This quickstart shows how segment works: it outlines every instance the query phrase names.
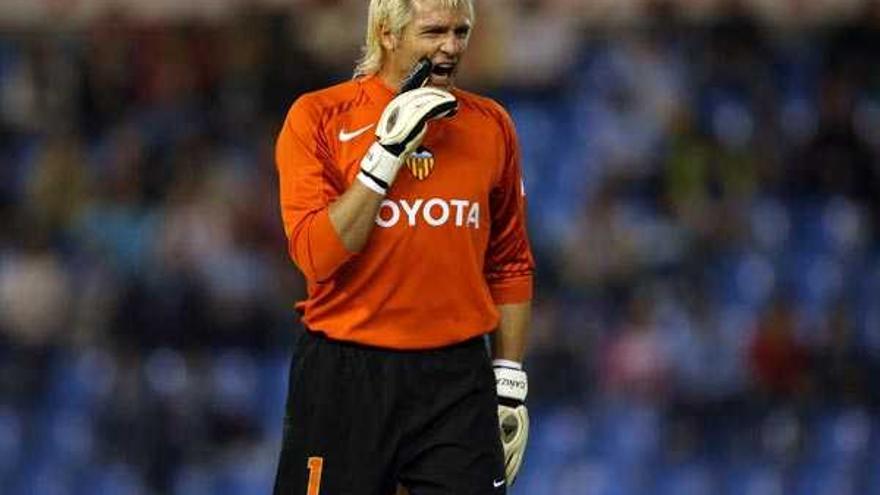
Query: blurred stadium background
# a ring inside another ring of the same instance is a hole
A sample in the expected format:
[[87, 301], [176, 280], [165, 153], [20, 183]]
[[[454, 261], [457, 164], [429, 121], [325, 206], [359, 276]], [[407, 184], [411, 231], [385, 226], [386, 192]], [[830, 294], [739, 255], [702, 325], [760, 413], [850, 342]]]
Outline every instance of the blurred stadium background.
[[[477, 0], [480, 17], [460, 85], [495, 96], [511, 110], [520, 131], [539, 279], [531, 351], [533, 433], [524, 471], [512, 494], [839, 495], [880, 493], [880, 2], [863, 0]], [[13, 495], [148, 494], [269, 494], [280, 438], [291, 330], [297, 323], [290, 307], [304, 287], [286, 256], [276, 200], [272, 144], [287, 107], [301, 92], [349, 77], [360, 43], [366, 8], [363, 0], [46, 0], [0, 2], [0, 493]]]

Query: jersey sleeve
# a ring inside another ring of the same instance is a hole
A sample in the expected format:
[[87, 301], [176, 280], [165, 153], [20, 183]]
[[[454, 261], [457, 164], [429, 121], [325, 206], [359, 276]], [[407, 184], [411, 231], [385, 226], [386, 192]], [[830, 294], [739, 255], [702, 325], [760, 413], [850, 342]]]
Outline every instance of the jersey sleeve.
[[346, 250], [330, 221], [329, 206], [344, 190], [342, 178], [333, 163], [324, 139], [320, 136], [321, 114], [319, 108], [305, 97], [301, 97], [291, 107], [276, 143], [276, 162], [279, 178], [281, 212], [290, 256], [309, 281], [315, 283], [325, 282], [354, 254]]
[[522, 175], [519, 145], [512, 121], [505, 111], [498, 106], [503, 134], [504, 162], [498, 182], [490, 194], [491, 232], [486, 257], [485, 276], [495, 304], [507, 304], [525, 302], [532, 299], [534, 262], [528, 239], [526, 225], [526, 200]]

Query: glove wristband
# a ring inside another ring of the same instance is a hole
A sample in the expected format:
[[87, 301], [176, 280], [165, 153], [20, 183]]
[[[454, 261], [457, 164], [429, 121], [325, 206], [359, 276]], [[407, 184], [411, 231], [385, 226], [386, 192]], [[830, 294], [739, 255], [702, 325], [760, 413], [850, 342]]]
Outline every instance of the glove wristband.
[[387, 194], [387, 186], [383, 185], [380, 180], [370, 175], [365, 171], [361, 170], [356, 177], [364, 186], [373, 191], [383, 196]]
[[510, 368], [518, 370], [522, 370], [522, 363], [516, 361], [505, 359], [495, 359], [492, 361], [493, 367], [501, 367]]
[[501, 401], [509, 401], [520, 404], [525, 402], [528, 392], [528, 382], [527, 375], [524, 371], [502, 366], [495, 366], [494, 369], [496, 380], [497, 395]]
[[378, 142], [374, 142], [369, 149], [361, 161], [360, 165], [362, 172], [365, 172], [369, 177], [378, 179], [390, 186], [393, 182], [401, 165], [402, 161], [399, 157], [390, 152], [382, 145]]

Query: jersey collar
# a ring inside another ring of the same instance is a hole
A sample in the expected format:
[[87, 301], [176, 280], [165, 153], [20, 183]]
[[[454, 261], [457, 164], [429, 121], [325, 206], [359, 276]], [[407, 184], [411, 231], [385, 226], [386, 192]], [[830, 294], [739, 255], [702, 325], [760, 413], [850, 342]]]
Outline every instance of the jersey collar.
[[371, 100], [380, 105], [385, 106], [394, 98], [395, 93], [391, 88], [387, 86], [381, 78], [374, 74], [365, 77], [361, 79], [361, 83]]
[[[377, 104], [383, 107], [389, 103], [396, 95], [396, 89], [391, 89], [378, 75], [374, 74], [373, 75], [365, 76], [358, 80], [371, 100]], [[454, 95], [458, 96], [454, 87], [449, 91]]]

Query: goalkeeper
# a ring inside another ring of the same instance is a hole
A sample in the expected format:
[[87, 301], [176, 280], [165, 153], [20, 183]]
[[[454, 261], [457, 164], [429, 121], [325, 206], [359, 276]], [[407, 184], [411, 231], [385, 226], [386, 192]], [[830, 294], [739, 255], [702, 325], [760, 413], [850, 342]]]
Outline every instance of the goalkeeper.
[[[512, 121], [504, 109], [492, 100], [456, 88], [453, 83], [475, 21], [471, 0], [370, 0], [364, 55], [352, 80], [299, 97], [291, 107], [277, 141], [276, 156], [280, 187], [280, 204], [290, 255], [307, 280], [307, 298], [296, 305], [306, 330], [297, 335], [290, 375], [283, 443], [275, 485], [276, 495], [393, 495], [398, 484], [414, 495], [504, 494], [520, 468], [528, 436], [527, 377], [521, 366], [530, 316], [534, 264], [526, 233], [525, 200], [517, 139]], [[488, 353], [484, 340], [491, 335]]]

